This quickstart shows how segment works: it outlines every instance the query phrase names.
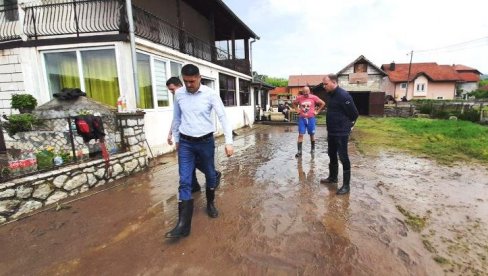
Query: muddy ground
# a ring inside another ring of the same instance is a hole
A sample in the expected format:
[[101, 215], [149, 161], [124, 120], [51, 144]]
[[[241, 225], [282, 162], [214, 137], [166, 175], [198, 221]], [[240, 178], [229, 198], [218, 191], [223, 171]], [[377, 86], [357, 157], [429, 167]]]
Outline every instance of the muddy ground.
[[[147, 171], [109, 184], [97, 191], [81, 195], [77, 200], [63, 204], [58, 211], [52, 209], [0, 227], [0, 275], [488, 275], [488, 170], [485, 166], [462, 164], [442, 166], [430, 160], [386, 151], [376, 156], [364, 156], [355, 151], [354, 143], [350, 144], [352, 167], [352, 192], [345, 196], [335, 196], [336, 187], [320, 184], [319, 180], [326, 177], [328, 161], [324, 128], [319, 127], [317, 152], [313, 155], [309, 153], [309, 139], [305, 138], [303, 158], [294, 159], [297, 132], [295, 126], [256, 126], [252, 129], [240, 130], [235, 142], [236, 155], [229, 159], [225, 157], [222, 145], [217, 148], [217, 166], [224, 174], [216, 200], [221, 216], [212, 220], [205, 214], [205, 194], [195, 194], [195, 207], [191, 236], [177, 241], [166, 240], [163, 235], [174, 226], [176, 218], [177, 166], [174, 154], [169, 154], [152, 161], [152, 167]], [[203, 175], [199, 174], [200, 183], [204, 183]]]

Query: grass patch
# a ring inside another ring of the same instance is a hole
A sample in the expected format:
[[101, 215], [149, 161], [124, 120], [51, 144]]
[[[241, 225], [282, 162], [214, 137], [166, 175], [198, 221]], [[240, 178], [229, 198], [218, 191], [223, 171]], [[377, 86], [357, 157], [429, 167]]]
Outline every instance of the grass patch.
[[405, 223], [411, 227], [415, 232], [420, 232], [425, 227], [427, 218], [423, 218], [414, 214], [410, 213], [409, 211], [398, 205], [396, 205], [396, 207], [406, 218]]
[[437, 250], [435, 248], [428, 240], [424, 239], [422, 241], [424, 246], [429, 252], [433, 253], [437, 253]]
[[440, 264], [448, 264], [449, 262], [450, 261], [445, 258], [440, 256], [436, 256], [432, 259], [435, 259], [433, 260]]
[[443, 164], [449, 164], [456, 161], [467, 161], [476, 160], [484, 163], [488, 163], [488, 127], [465, 121], [442, 120], [418, 118], [380, 118], [362, 117], [357, 121], [356, 129], [353, 133], [353, 138], [357, 145], [360, 152], [367, 154], [373, 154], [382, 149], [395, 149], [419, 155], [424, 155], [432, 158]]

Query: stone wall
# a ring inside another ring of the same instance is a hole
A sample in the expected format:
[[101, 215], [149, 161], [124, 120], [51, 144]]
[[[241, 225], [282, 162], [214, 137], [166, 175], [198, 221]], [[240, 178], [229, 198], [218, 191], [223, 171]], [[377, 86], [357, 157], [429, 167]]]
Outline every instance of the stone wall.
[[15, 49], [10, 49], [0, 50], [0, 113], [5, 112], [6, 114], [10, 114], [10, 103], [12, 94], [19, 94], [24, 93], [24, 84], [22, 72], [20, 63], [19, 48]]
[[[72, 150], [70, 132], [68, 128], [68, 122], [66, 118], [56, 119], [43, 120], [44, 126], [38, 131], [21, 132], [14, 135], [13, 139], [6, 140], [6, 147], [9, 149], [17, 149], [23, 151], [36, 150], [41, 149], [46, 146], [50, 146], [54, 147], [56, 151], [62, 151], [71, 152]], [[119, 152], [121, 141], [121, 134], [118, 129], [115, 115], [111, 116], [102, 116], [105, 134], [105, 144], [110, 153], [115, 153]], [[99, 147], [98, 142], [92, 139], [88, 144], [85, 144], [81, 136], [76, 133], [76, 129], [72, 129], [74, 146], [75, 150], [81, 150], [88, 146], [90, 152], [99, 152]]]
[[384, 115], [387, 117], [401, 117], [405, 118], [414, 116], [419, 111], [416, 111], [415, 106], [411, 105], [407, 106], [389, 106], [385, 105], [384, 111]]
[[0, 224], [20, 217], [35, 210], [87, 191], [91, 189], [140, 171], [148, 166], [147, 155], [145, 147], [144, 122], [144, 113], [137, 114], [125, 114], [121, 115], [122, 143], [129, 151], [119, 154], [111, 155], [107, 172], [105, 161], [102, 159], [65, 166], [51, 171], [16, 179], [4, 183], [0, 183]]

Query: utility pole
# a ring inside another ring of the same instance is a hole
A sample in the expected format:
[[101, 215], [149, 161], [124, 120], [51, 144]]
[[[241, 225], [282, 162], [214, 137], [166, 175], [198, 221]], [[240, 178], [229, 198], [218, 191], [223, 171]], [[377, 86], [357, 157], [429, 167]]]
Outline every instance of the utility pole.
[[405, 95], [405, 99], [407, 99], [409, 85], [411, 70], [413, 54], [413, 50], [411, 50], [410, 55], [410, 61], [409, 66], [407, 79], [407, 83]]

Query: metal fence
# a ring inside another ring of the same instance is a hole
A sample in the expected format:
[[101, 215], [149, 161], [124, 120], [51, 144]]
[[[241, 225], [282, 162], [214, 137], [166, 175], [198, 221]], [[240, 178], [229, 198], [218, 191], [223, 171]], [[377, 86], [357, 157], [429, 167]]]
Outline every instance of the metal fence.
[[[0, 162], [0, 183], [14, 177], [19, 177], [50, 170], [77, 162], [101, 158], [102, 154], [101, 144], [97, 141], [93, 140], [87, 143], [84, 142], [81, 136], [77, 134], [73, 116], [68, 118], [44, 119], [40, 120], [41, 124], [32, 131], [17, 133], [16, 135], [18, 139], [14, 141], [10, 141], [7, 150], [7, 159]], [[103, 115], [102, 119], [106, 135], [104, 141], [106, 147], [110, 154], [114, 154], [126, 151], [122, 138], [122, 131], [115, 115]]]

